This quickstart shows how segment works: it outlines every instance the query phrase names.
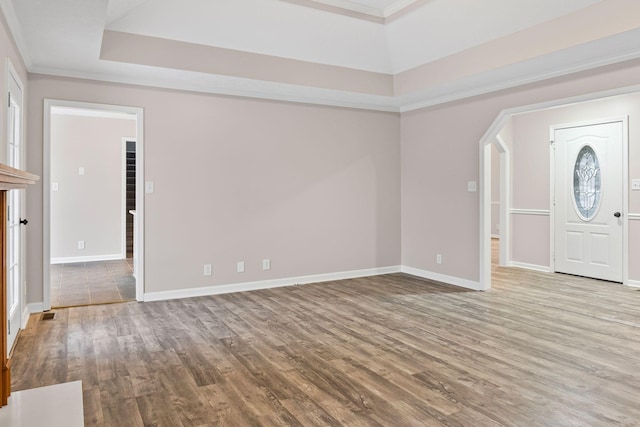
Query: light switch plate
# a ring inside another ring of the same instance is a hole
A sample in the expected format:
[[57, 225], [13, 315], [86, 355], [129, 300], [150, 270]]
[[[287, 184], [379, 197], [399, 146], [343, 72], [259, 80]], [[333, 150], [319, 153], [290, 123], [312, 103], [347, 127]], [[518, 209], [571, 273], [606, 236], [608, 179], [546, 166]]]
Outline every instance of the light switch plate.
[[640, 179], [633, 179], [632, 182], [632, 190], [636, 190], [634, 191], [640, 190]]
[[146, 194], [150, 194], [154, 193], [154, 182], [150, 181], [146, 182], [145, 183], [145, 192]]
[[52, 185], [51, 190], [54, 191], [58, 191], [59, 189], [59, 184], [57, 182], [53, 182]]
[[79, 167], [78, 172], [80, 176], [85, 175], [85, 168], [83, 167]]
[[237, 262], [237, 272], [239, 273], [243, 273], [245, 270], [245, 265], [244, 261], [241, 261]]

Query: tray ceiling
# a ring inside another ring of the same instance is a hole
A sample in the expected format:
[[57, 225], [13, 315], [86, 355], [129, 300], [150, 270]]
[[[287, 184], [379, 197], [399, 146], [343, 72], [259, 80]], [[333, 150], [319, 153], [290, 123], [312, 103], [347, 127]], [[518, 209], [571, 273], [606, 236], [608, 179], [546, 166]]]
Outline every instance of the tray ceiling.
[[[640, 28], [637, 0], [483, 0], [231, 0], [43, 0], [0, 0], [0, 5], [30, 72], [190, 90], [398, 111], [418, 105], [427, 105], [569, 72], [640, 56], [640, 38], [635, 30]], [[614, 13], [608, 19], [621, 20], [618, 33], [597, 22], [596, 8], [606, 3]], [[417, 69], [427, 84], [419, 90], [397, 91]], [[349, 79], [381, 83], [377, 90], [351, 90], [346, 83]], [[457, 64], [456, 80], [446, 81], [447, 73], [430, 74], [430, 70], [441, 70], [448, 63]], [[575, 16], [586, 28], [568, 28], [565, 34], [558, 31]], [[480, 67], [475, 52], [488, 52], [492, 59]], [[505, 40], [524, 40], [520, 45], [510, 46]], [[557, 40], [549, 40], [544, 34], [562, 34]], [[141, 45], [153, 46], [156, 51], [141, 51]], [[491, 53], [491, 45], [507, 48]], [[163, 52], [173, 52], [170, 58], [161, 58]], [[377, 18], [370, 21], [354, 14]], [[293, 74], [296, 69], [305, 76]]]

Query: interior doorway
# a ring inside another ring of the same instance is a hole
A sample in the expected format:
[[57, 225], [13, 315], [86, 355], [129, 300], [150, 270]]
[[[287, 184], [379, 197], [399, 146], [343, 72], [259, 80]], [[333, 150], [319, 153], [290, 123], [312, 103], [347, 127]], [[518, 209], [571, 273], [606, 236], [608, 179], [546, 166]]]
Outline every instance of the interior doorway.
[[[492, 145], [500, 146], [498, 139], [506, 128], [512, 155], [507, 179], [501, 178], [501, 183], [506, 182], [509, 187], [500, 190], [510, 193], [506, 214], [510, 221], [509, 229], [503, 229], [502, 224], [500, 231], [508, 233], [510, 246], [507, 256], [500, 255], [500, 265], [508, 267], [515, 266], [539, 271], [556, 272], [554, 200], [555, 171], [553, 166], [552, 142], [554, 138], [554, 124], [561, 123], [583, 124], [598, 121], [603, 116], [623, 118], [613, 121], [624, 122], [629, 115], [629, 123], [640, 120], [640, 109], [637, 105], [640, 95], [637, 88], [624, 88], [618, 90], [510, 109], [502, 112], [482, 138], [480, 145], [481, 166], [480, 183], [480, 273], [481, 289], [490, 289], [492, 271], [491, 256], [498, 248], [492, 240], [492, 182]], [[600, 264], [609, 256], [615, 256], [622, 266], [618, 281], [626, 285], [637, 286], [640, 270], [629, 264], [629, 258], [637, 255], [638, 245], [630, 243], [630, 222], [640, 219], [638, 198], [632, 199], [629, 184], [634, 172], [639, 173], [639, 168], [631, 169], [632, 150], [640, 151], [640, 140], [627, 139], [623, 146], [629, 149], [617, 167], [622, 173], [622, 179], [616, 184], [623, 200], [616, 209], [611, 212], [611, 217], [622, 230], [621, 252], [617, 255], [608, 249], [597, 254]], [[578, 152], [571, 154], [571, 162], [576, 163]], [[529, 182], [527, 189], [522, 187], [523, 182]], [[516, 150], [519, 161], [512, 156]], [[535, 152], [527, 148], [535, 145]], [[593, 277], [599, 277], [592, 274], [584, 274]], [[566, 209], [574, 209], [572, 204]]]
[[[45, 100], [44, 186], [50, 190], [44, 192], [44, 277], [44, 300], [45, 308], [111, 303], [143, 299], [143, 227], [134, 227], [133, 220], [142, 221], [143, 197], [138, 197], [143, 186], [142, 125], [142, 110], [138, 108], [51, 100]], [[132, 147], [137, 155], [129, 160]]]

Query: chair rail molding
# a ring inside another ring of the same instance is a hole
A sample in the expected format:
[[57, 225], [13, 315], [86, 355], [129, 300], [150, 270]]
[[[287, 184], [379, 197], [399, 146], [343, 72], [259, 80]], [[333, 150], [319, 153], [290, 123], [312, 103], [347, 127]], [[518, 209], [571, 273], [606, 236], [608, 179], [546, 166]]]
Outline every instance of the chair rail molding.
[[550, 210], [540, 209], [510, 209], [510, 214], [515, 215], [524, 215], [545, 216], [550, 216]]

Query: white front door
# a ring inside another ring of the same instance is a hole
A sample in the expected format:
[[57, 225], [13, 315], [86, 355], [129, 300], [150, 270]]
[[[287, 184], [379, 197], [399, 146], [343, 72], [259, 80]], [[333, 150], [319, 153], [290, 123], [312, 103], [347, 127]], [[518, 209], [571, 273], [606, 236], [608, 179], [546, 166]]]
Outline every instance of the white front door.
[[554, 133], [555, 163], [554, 197], [555, 201], [554, 222], [555, 271], [565, 273], [617, 282], [623, 282], [623, 194], [624, 174], [623, 169], [624, 153], [623, 146], [626, 131], [623, 120], [603, 123], [561, 128], [556, 128]]
[[[7, 195], [8, 212], [6, 228], [7, 232], [7, 303], [8, 323], [7, 352], [11, 351], [21, 326], [22, 296], [23, 289], [22, 282], [22, 229], [21, 225], [22, 201], [22, 194], [25, 190], [10, 190]], [[7, 126], [7, 138], [8, 144], [7, 164], [12, 167], [22, 169], [22, 137], [21, 133], [22, 127], [22, 87], [13, 75], [9, 72], [9, 102]]]

